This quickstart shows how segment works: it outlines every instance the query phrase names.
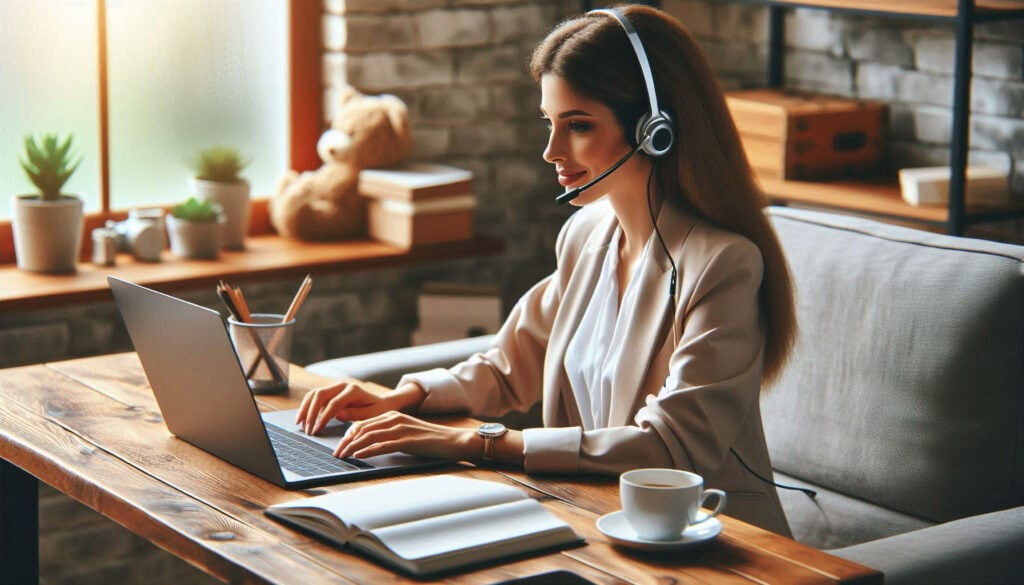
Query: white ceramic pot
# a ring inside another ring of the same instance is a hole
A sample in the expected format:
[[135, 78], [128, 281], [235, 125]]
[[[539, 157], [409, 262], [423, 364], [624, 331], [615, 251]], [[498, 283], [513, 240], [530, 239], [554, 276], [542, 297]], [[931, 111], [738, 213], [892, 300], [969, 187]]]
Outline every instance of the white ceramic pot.
[[250, 215], [250, 184], [246, 181], [235, 183], [227, 183], [191, 178], [192, 193], [200, 200], [206, 199], [221, 206], [225, 219], [225, 225], [222, 240], [223, 249], [239, 250], [244, 248], [244, 239], [248, 230]]
[[20, 195], [11, 198], [12, 224], [17, 265], [21, 270], [46, 273], [75, 273], [81, 246], [83, 223], [83, 203], [80, 198], [66, 195], [55, 201], [43, 201], [36, 195]]
[[214, 222], [196, 222], [179, 219], [168, 213], [166, 217], [167, 233], [172, 253], [180, 257], [198, 259], [218, 259], [222, 243], [222, 237], [225, 220], [223, 214], [219, 216], [219, 220]]

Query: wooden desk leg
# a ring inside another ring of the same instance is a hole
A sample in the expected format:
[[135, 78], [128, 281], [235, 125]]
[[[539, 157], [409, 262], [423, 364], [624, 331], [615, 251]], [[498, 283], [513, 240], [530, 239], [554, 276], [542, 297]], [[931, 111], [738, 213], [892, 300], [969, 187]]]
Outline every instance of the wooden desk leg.
[[39, 523], [38, 500], [38, 480], [18, 467], [4, 460], [0, 460], [0, 585], [34, 583], [39, 582]]

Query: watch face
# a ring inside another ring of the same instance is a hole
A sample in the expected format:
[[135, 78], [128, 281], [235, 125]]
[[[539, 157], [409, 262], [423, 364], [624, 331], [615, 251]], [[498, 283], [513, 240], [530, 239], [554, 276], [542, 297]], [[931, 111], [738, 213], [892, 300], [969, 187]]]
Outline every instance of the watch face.
[[506, 428], [502, 423], [490, 422], [481, 425], [478, 429], [479, 434], [486, 436], [500, 436], [506, 432]]

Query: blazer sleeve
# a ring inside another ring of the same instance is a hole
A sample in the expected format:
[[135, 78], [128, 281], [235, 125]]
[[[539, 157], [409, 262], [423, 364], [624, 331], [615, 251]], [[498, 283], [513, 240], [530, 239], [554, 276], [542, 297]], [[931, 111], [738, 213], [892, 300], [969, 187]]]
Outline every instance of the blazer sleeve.
[[556, 249], [559, 265], [556, 271], [532, 287], [517, 303], [495, 337], [493, 345], [487, 352], [477, 354], [449, 369], [438, 368], [404, 376], [398, 384], [408, 381], [417, 382], [426, 392], [426, 396], [418, 411], [428, 413], [468, 412], [474, 415], [494, 417], [513, 411], [525, 412], [541, 399], [544, 359], [552, 323], [562, 298], [564, 269], [563, 262], [567, 236], [576, 214], [566, 221], [556, 241]]
[[[692, 470], [707, 478], [715, 475], [746, 425], [753, 408], [758, 406], [763, 357], [763, 333], [758, 302], [763, 269], [762, 258], [754, 243], [737, 238], [709, 255], [703, 267], [685, 259], [681, 271], [690, 271], [682, 280], [689, 283], [689, 295], [681, 295], [674, 317], [680, 337], [668, 360], [668, 374], [658, 393], [646, 396], [630, 425], [587, 431], [576, 428], [526, 430], [527, 470], [611, 474], [638, 467], [669, 467]], [[640, 356], [623, 356], [619, 359], [636, 359]], [[566, 455], [575, 451], [576, 461]]]

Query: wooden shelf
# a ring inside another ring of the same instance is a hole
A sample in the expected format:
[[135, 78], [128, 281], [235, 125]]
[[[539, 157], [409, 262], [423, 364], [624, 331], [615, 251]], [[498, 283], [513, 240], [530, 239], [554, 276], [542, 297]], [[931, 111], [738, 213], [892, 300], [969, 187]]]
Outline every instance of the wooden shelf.
[[11, 265], [0, 267], [0, 314], [17, 310], [32, 310], [75, 303], [113, 300], [105, 277], [113, 275], [166, 292], [177, 289], [213, 286], [220, 279], [239, 281], [293, 276], [300, 277], [308, 273], [348, 271], [432, 262], [499, 254], [505, 249], [502, 240], [480, 236], [470, 240], [435, 244], [404, 250], [373, 241], [356, 241], [313, 243], [271, 235], [248, 237], [245, 251], [225, 251], [218, 260], [184, 260], [165, 252], [162, 261], [157, 263], [136, 262], [129, 254], [119, 254], [117, 265], [110, 267], [96, 266], [90, 263], [79, 263], [77, 273], [69, 275], [47, 275], [22, 271]]
[[[912, 206], [902, 199], [899, 185], [894, 179], [879, 177], [862, 181], [847, 180], [843, 181], [815, 182], [794, 181], [764, 178], [759, 179], [765, 192], [773, 203], [786, 204], [799, 204], [843, 210], [937, 225], [944, 225], [948, 220], [948, 209], [944, 206]], [[1007, 212], [1023, 216], [1024, 209], [969, 206], [966, 211], [968, 216]]]
[[[954, 20], [957, 16], [957, 0], [902, 0], [898, 1], [876, 0], [859, 0], [855, 2], [848, 0], [742, 0], [749, 3], [790, 7], [804, 7], [864, 13], [871, 13], [936, 18]], [[975, 20], [1001, 19], [1018, 12], [1024, 15], [1024, 0], [975, 0]]]

